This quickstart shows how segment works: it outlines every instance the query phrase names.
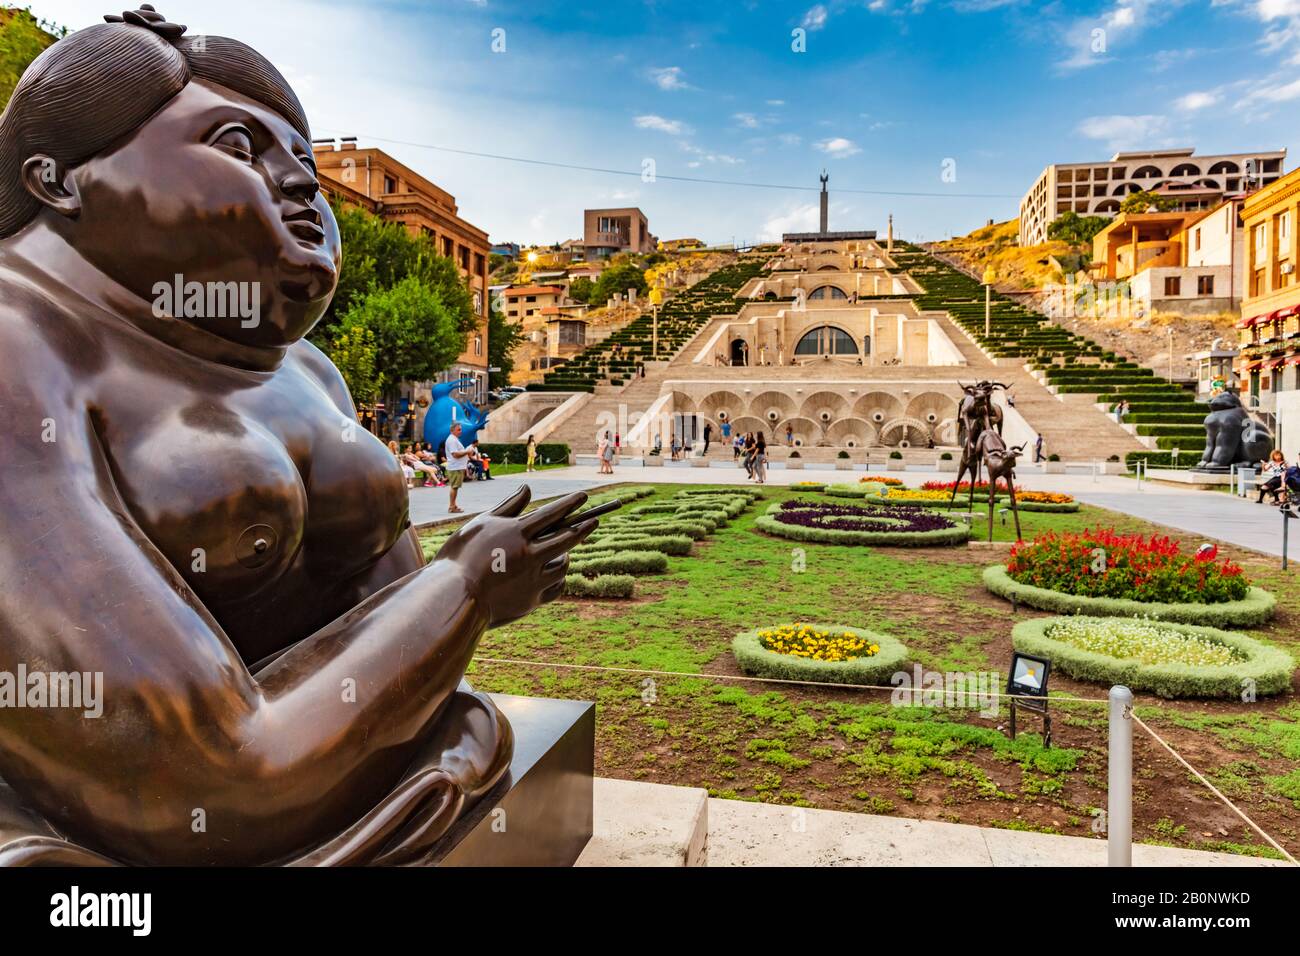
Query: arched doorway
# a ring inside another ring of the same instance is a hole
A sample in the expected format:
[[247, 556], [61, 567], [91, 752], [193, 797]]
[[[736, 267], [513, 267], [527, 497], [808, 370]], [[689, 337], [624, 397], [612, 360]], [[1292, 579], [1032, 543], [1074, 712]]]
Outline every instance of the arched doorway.
[[846, 300], [848, 297], [846, 293], [837, 287], [830, 285], [815, 288], [808, 296], [808, 300]]
[[736, 338], [731, 342], [730, 351], [730, 364], [733, 366], [748, 366], [748, 344], [743, 338]]

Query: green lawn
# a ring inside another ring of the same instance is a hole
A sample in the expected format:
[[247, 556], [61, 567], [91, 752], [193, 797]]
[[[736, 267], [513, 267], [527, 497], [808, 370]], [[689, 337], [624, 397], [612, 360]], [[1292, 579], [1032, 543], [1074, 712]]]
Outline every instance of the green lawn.
[[[800, 620], [868, 628], [896, 636], [912, 651], [908, 660], [930, 671], [1007, 671], [1013, 615], [1009, 605], [983, 591], [981, 569], [1004, 558], [1005, 551], [970, 548], [868, 548], [807, 544], [762, 535], [753, 529], [754, 518], [770, 501], [815, 496], [769, 487], [766, 498], [695, 547], [692, 556], [670, 558], [667, 574], [637, 578], [637, 596], [631, 601], [562, 599], [485, 636], [469, 675], [476, 686], [490, 691], [596, 700], [598, 775], [706, 787], [717, 796], [1091, 836], [1093, 811], [1105, 803], [1106, 709], [1081, 702], [1054, 704], [1054, 746], [1042, 748], [1039, 717], [1022, 715], [1018, 740], [1008, 738], [1005, 706], [994, 719], [970, 710], [892, 707], [888, 691], [811, 688], [722, 679], [741, 676], [728, 649], [734, 634], [754, 627]], [[1300, 847], [1300, 709], [1293, 692], [1256, 703], [1171, 701], [1139, 695], [1140, 714], [1294, 853]], [[1135, 743], [1135, 831], [1139, 840], [1262, 854], [1261, 840], [1163, 752], [1139, 736]], [[1300, 611], [1295, 574], [1278, 572], [1275, 561], [1225, 546], [1259, 584], [1279, 594], [1279, 617], [1252, 635], [1300, 652]], [[1040, 531], [1103, 525], [1126, 531], [1169, 531], [1136, 519], [1085, 506], [1079, 514], [1022, 514], [1026, 538]], [[1056, 697], [1105, 697], [1106, 688], [1053, 676]], [[674, 496], [685, 486], [663, 484], [644, 504]], [[635, 672], [564, 670], [559, 663], [628, 669]], [[1015, 531], [996, 520], [995, 540], [1010, 541]], [[490, 658], [522, 659], [536, 665], [492, 664]]]

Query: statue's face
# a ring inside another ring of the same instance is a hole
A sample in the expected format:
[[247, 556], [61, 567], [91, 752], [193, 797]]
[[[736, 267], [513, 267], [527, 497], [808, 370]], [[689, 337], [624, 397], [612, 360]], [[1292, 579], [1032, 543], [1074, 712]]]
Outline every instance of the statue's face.
[[118, 146], [84, 163], [74, 171], [81, 210], [62, 227], [70, 242], [98, 268], [153, 305], [156, 314], [169, 314], [240, 344], [263, 346], [285, 345], [304, 337], [324, 312], [336, 287], [341, 254], [337, 224], [318, 186], [310, 143], [274, 110], [218, 85], [196, 79]]

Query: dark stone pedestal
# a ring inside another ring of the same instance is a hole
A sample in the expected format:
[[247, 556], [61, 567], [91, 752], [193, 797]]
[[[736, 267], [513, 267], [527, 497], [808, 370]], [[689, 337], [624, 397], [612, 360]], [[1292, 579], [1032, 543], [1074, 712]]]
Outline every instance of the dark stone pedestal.
[[592, 836], [593, 825], [594, 735], [594, 703], [492, 694], [492, 698], [513, 727], [515, 739], [514, 754], [508, 776], [468, 812], [448, 833], [428, 865], [453, 866], [572, 866]]

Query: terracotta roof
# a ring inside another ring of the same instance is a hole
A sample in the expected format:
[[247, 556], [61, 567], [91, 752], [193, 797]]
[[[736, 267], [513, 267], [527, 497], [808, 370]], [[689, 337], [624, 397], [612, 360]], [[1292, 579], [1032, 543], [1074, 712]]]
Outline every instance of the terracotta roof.
[[550, 294], [558, 294], [563, 292], [563, 287], [559, 286], [526, 286], [507, 289], [503, 292], [506, 297], [515, 297], [523, 295]]

